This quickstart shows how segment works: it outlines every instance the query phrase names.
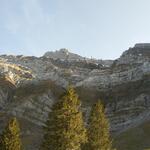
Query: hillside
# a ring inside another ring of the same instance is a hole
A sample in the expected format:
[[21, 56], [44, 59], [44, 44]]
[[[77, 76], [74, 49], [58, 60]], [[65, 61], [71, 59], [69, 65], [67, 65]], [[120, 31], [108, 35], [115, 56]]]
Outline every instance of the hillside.
[[[99, 99], [103, 100], [106, 108], [106, 112], [110, 120], [111, 126], [111, 131], [118, 149], [119, 150], [141, 150], [150, 147], [150, 142], [148, 142], [150, 126], [148, 124], [150, 120], [150, 46], [146, 44], [136, 44], [134, 47], [127, 50], [116, 60], [99, 60], [86, 58], [72, 53], [65, 49], [61, 49], [60, 51], [45, 53], [42, 57], [26, 56], [0, 55], [0, 105], [1, 121], [0, 125], [2, 130], [5, 124], [5, 121], [11, 116], [17, 116], [21, 123], [22, 133], [22, 137], [25, 144], [23, 145], [28, 145], [24, 150], [36, 150], [39, 146], [42, 135], [42, 128], [47, 118], [48, 113], [53, 103], [58, 100], [59, 96], [63, 93], [68, 84], [74, 85], [82, 101], [84, 114], [87, 116], [92, 104]], [[123, 148], [119, 147], [124, 144]], [[128, 147], [124, 146], [128, 144]]]

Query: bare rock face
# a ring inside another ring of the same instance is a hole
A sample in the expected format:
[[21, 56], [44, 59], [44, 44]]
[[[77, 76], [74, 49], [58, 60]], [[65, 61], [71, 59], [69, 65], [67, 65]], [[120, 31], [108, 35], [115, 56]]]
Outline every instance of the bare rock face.
[[0, 109], [3, 110], [5, 105], [8, 105], [12, 100], [15, 87], [15, 86], [8, 77], [2, 76], [0, 76]]
[[125, 51], [122, 55], [117, 61], [118, 66], [120, 64], [137, 64], [144, 63], [148, 61], [149, 61], [150, 55], [150, 44], [136, 44], [133, 48], [129, 48], [129, 50]]
[[84, 58], [76, 54], [68, 52], [70, 51], [66, 49], [60, 49], [59, 51], [51, 52], [46, 52], [44, 55], [44, 57], [55, 59], [68, 59], [75, 60], [80, 59], [84, 59]]
[[[106, 112], [111, 122], [111, 130], [115, 135], [124, 132], [128, 129], [137, 126], [150, 119], [150, 48], [149, 44], [136, 44], [135, 47], [131, 48], [123, 53], [117, 60], [100, 60], [85, 58], [69, 52], [68, 50], [64, 49], [54, 52], [47, 52], [44, 56], [39, 58], [35, 57], [15, 56], [10, 56], [4, 55], [0, 56], [0, 110], [9, 116], [13, 115], [18, 117], [21, 122], [23, 130], [23, 138], [25, 142], [30, 136], [38, 146], [40, 143], [40, 138], [34, 138], [37, 137], [41, 137], [42, 133], [41, 131], [47, 118], [48, 113], [51, 109], [52, 105], [64, 91], [68, 84], [70, 83], [74, 85], [83, 103], [83, 111], [88, 113], [93, 103], [100, 99], [104, 101], [106, 108]], [[29, 142], [28, 146], [25, 148], [28, 150], [32, 150], [39, 148], [34, 146], [35, 144]], [[34, 132], [35, 125], [37, 129]]]
[[14, 115], [15, 116], [19, 116], [17, 117], [23, 118], [39, 126], [44, 126], [45, 121], [46, 122], [48, 115], [48, 113], [51, 109], [51, 107], [54, 101], [54, 98], [51, 92], [52, 91], [48, 91], [38, 96], [33, 95], [28, 97], [27, 99], [25, 98], [24, 98], [21, 100], [20, 105], [16, 103], [13, 103], [10, 110], [9, 109], [9, 113]]

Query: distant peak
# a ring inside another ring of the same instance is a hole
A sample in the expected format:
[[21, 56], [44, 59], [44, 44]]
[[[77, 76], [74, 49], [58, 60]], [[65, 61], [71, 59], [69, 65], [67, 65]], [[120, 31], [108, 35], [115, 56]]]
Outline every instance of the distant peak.
[[137, 43], [137, 45], [136, 43], [134, 47], [137, 48], [150, 48], [150, 43]]
[[69, 53], [69, 50], [65, 48], [63, 48], [59, 50], [59, 52], [68, 53]]
[[72, 53], [67, 49], [66, 48], [62, 48], [62, 49], [54, 51], [49, 51], [44, 54], [44, 57], [56, 59], [73, 59], [71, 60], [78, 59], [82, 59], [84, 58], [80, 56], [80, 55]]

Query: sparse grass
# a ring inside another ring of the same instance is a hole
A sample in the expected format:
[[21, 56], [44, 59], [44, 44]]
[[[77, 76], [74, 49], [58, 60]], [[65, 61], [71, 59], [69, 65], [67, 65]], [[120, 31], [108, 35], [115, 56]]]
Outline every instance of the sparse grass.
[[20, 99], [18, 100], [25, 99], [27, 97], [31, 96], [35, 96], [33, 95], [37, 96], [47, 92], [49, 90], [51, 90], [54, 95], [55, 96], [57, 97], [61, 95], [63, 90], [63, 89], [55, 84], [55, 82], [49, 80], [45, 80], [43, 81], [39, 81], [38, 84], [34, 84], [30, 83], [22, 87], [17, 88], [15, 91], [15, 96], [17, 100]]
[[[43, 133], [42, 128], [32, 123], [31, 122], [24, 119], [19, 118], [19, 121], [21, 129], [23, 132], [23, 133], [21, 137], [23, 143], [24, 149], [29, 149], [27, 150], [34, 148], [32, 147], [39, 149], [37, 148], [40, 144]], [[31, 133], [26, 133], [29, 131]]]
[[116, 137], [114, 140], [114, 143], [117, 148], [117, 150], [145, 150], [149, 148], [150, 146], [150, 121], [145, 123], [144, 123], [141, 125], [137, 127], [130, 129]]

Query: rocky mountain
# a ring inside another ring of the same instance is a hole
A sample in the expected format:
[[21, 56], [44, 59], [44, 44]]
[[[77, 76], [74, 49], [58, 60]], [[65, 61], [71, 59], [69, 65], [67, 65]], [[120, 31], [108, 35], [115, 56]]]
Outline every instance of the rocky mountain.
[[[102, 99], [105, 105], [107, 114], [110, 120], [112, 134], [115, 140], [116, 147], [120, 150], [142, 150], [145, 148], [150, 147], [150, 142], [147, 140], [150, 136], [150, 126], [148, 126], [150, 119], [150, 44], [144, 43], [140, 43], [131, 48], [130, 48], [121, 55], [121, 57], [115, 60], [99, 60], [82, 57], [76, 54], [71, 53], [66, 49], [62, 49], [58, 51], [45, 53], [42, 57], [3, 55], [0, 56], [0, 116], [1, 124], [0, 122], [1, 130], [4, 126], [6, 121], [11, 116], [17, 116], [21, 122], [22, 134], [24, 145], [27, 145], [24, 150], [37, 150], [42, 137], [42, 128], [47, 118], [48, 113], [53, 103], [58, 100], [59, 96], [64, 92], [68, 84], [73, 84], [77, 91], [83, 104], [83, 110], [86, 118], [93, 103], [99, 99]], [[140, 136], [146, 139], [141, 141]]]
[[65, 49], [61, 49], [58, 51], [56, 50], [55, 52], [51, 52], [50, 50], [50, 52], [46, 52], [44, 55], [44, 57], [55, 59], [69, 59], [73, 60], [82, 59], [83, 61], [84, 58], [79, 55], [69, 52], [69, 50], [64, 48]]

